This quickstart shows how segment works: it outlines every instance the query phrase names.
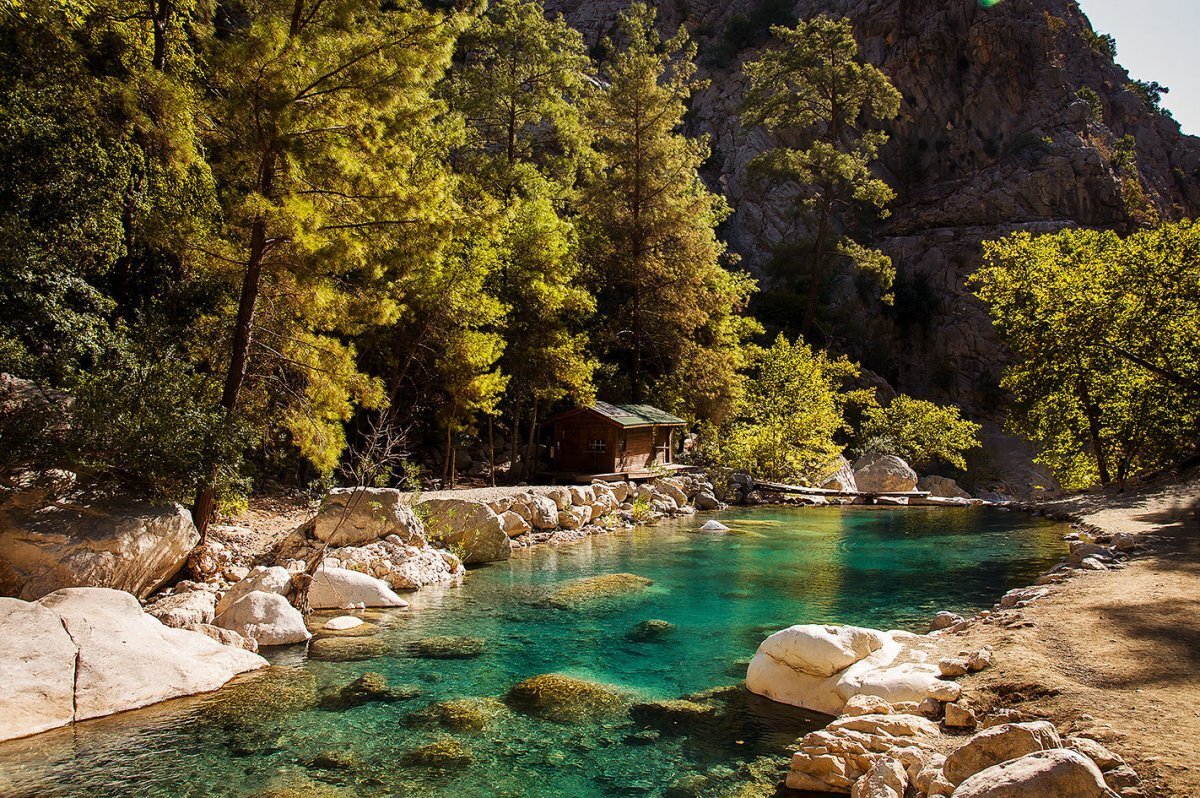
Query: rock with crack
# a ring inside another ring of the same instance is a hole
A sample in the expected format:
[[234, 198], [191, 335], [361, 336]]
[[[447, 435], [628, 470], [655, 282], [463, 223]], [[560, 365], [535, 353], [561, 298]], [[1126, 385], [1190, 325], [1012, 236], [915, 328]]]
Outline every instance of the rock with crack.
[[957, 684], [939, 679], [937, 666], [929, 662], [925, 639], [900, 631], [886, 632], [864, 628], [815, 625], [797, 625], [771, 635], [760, 645], [747, 670], [747, 686], [749, 690], [777, 701], [833, 715], [839, 714], [850, 697], [860, 694], [878, 696], [889, 703], [918, 702], [930, 697], [946, 702], [957, 699], [961, 689]]
[[0, 593], [31, 601], [65, 587], [101, 587], [127, 591], [144, 600], [179, 571], [200, 538], [188, 510], [177, 504], [161, 506], [123, 500], [90, 504], [52, 505], [35, 509], [18, 509], [0, 513]]
[[1062, 741], [1053, 725], [1046, 721], [1005, 724], [988, 728], [975, 735], [971, 740], [948, 756], [943, 768], [946, 779], [952, 783], [959, 784], [974, 774], [1000, 763], [1036, 752], [1061, 747]]
[[32, 602], [0, 597], [0, 677], [7, 688], [0, 692], [0, 740], [25, 736], [69, 723], [138, 708], [171, 698], [214, 690], [240, 673], [268, 666], [264, 659], [246, 650], [222, 644], [201, 633], [168, 627], [144, 611], [133, 594], [105, 588], [66, 588]]

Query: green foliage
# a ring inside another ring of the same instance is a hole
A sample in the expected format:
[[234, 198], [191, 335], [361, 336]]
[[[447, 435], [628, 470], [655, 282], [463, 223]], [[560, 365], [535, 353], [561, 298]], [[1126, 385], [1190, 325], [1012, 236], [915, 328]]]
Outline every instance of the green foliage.
[[1089, 104], [1089, 121], [1096, 123], [1103, 123], [1104, 119], [1103, 106], [1100, 95], [1095, 90], [1088, 86], [1083, 86], [1077, 92], [1077, 96]]
[[217, 400], [221, 386], [208, 375], [197, 373], [178, 353], [168, 350], [144, 350], [107, 357], [98, 367], [81, 376], [73, 389], [74, 401], [70, 413], [72, 456], [69, 466], [115, 476], [126, 485], [172, 501], [189, 502], [197, 488], [210, 478], [210, 463], [219, 463], [216, 483], [218, 500], [234, 501], [250, 487], [240, 471], [247, 430], [225, 424]]
[[858, 367], [844, 358], [832, 359], [822, 352], [816, 352], [802, 341], [792, 342], [780, 334], [769, 349], [762, 352], [738, 419], [726, 428], [708, 436], [702, 458], [721, 468], [746, 471], [761, 479], [791, 482], [802, 482], [815, 479], [825, 473], [844, 449], [835, 438], [849, 430], [845, 417], [848, 406], [868, 404], [873, 401], [870, 391], [846, 389], [846, 383], [859, 375]]
[[[619, 18], [620, 42], [601, 69], [607, 85], [588, 108], [604, 166], [598, 180], [588, 187], [584, 202], [585, 245], [598, 307], [592, 339], [608, 374], [619, 376], [605, 380], [604, 393], [638, 402], [651, 398], [687, 415], [727, 416], [741, 392], [742, 340], [756, 328], [740, 316], [754, 283], [721, 267], [726, 248], [714, 231], [730, 211], [722, 199], [705, 187], [697, 172], [709, 153], [706, 140], [689, 138], [679, 132], [690, 96], [704, 84], [695, 78], [695, 46], [683, 28], [665, 42], [656, 31], [654, 10], [638, 2]], [[689, 380], [688, 391], [681, 390], [679, 380]]]
[[1146, 81], [1134, 79], [1127, 84], [1127, 88], [1141, 98], [1149, 109], [1168, 118], [1172, 118], [1171, 113], [1162, 106], [1162, 96], [1170, 92], [1169, 88], [1154, 81]]
[[1017, 400], [1013, 427], [1040, 445], [1039, 460], [1053, 470], [1065, 487], [1084, 487], [1095, 482], [1122, 481], [1135, 470], [1162, 467], [1194, 449], [1200, 419], [1200, 229], [1189, 221], [1138, 232], [1123, 238], [1112, 232], [1073, 230], [1042, 236], [1020, 234], [985, 245], [985, 267], [971, 279], [976, 292], [989, 306], [994, 323], [1015, 358], [1001, 383]]
[[885, 255], [837, 232], [841, 207], [869, 208], [886, 218], [886, 206], [895, 195], [885, 181], [873, 176], [870, 167], [889, 137], [871, 126], [897, 116], [901, 96], [879, 68], [861, 62], [850, 20], [816, 16], [791, 28], [773, 27], [772, 32], [781, 44], [743, 67], [750, 83], [742, 111], [743, 125], [801, 134], [801, 146], [777, 146], [756, 157], [750, 166], [764, 180], [797, 183], [800, 189], [795, 202], [797, 215], [812, 236], [807, 285], [808, 301], [802, 328], [807, 331], [814, 322], [821, 284], [835, 261], [846, 262], [878, 279], [886, 303], [894, 276], [893, 264]]
[[866, 410], [859, 434], [858, 452], [862, 453], [873, 452], [898, 456], [918, 468], [929, 466], [941, 461], [963, 470], [967, 469], [964, 452], [980, 446], [978, 435], [981, 429], [980, 425], [961, 418], [959, 408], [953, 405], [941, 406], [929, 401], [916, 399], [902, 394], [897, 396], [888, 405], [871, 407]]
[[1085, 25], [1080, 30], [1080, 35], [1086, 45], [1096, 54], [1115, 62], [1117, 55], [1117, 44], [1115, 38], [1109, 34], [1102, 34]]

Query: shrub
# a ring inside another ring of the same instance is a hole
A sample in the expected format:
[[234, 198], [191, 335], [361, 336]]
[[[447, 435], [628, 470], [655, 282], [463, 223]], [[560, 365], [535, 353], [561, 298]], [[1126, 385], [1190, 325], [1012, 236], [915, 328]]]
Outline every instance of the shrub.
[[951, 405], [942, 406], [900, 394], [888, 405], [869, 408], [866, 412], [860, 433], [859, 451], [895, 455], [904, 459], [914, 466], [927, 466], [938, 461], [943, 461], [959, 469], [966, 469], [964, 453], [981, 445], [978, 436], [981, 426], [961, 418], [959, 407]]

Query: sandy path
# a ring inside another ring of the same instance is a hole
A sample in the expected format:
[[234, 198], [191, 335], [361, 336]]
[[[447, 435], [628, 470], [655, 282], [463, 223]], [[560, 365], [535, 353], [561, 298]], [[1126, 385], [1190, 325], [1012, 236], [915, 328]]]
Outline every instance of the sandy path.
[[1051, 503], [1049, 510], [1068, 514], [1104, 532], [1133, 532], [1146, 535], [1153, 549], [1135, 558], [1123, 569], [1106, 572], [1078, 572], [1067, 583], [1054, 587], [1050, 595], [1022, 611], [1023, 621], [1007, 629], [981, 624], [948, 639], [968, 648], [990, 642], [996, 650], [996, 665], [964, 682], [970, 693], [985, 703], [1010, 706], [1053, 720], [1062, 731], [1096, 737], [1125, 758], [1143, 778], [1142, 792], [1149, 796], [1200, 796], [1200, 518], [1200, 478], [1183, 483], [1125, 494], [1087, 495]]

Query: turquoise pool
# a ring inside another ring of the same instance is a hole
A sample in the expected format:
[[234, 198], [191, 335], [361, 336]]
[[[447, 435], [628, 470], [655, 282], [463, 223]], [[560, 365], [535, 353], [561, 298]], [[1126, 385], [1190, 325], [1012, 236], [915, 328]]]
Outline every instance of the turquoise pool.
[[[787, 742], [824, 722], [817, 716], [735, 693], [719, 727], [683, 733], [640, 724], [627, 714], [576, 724], [554, 723], [489, 703], [487, 726], [469, 729], [428, 720], [427, 705], [463, 697], [499, 698], [526, 676], [555, 672], [612, 685], [634, 702], [668, 699], [739, 681], [759, 641], [772, 631], [797, 622], [847, 623], [919, 631], [938, 609], [968, 612], [990, 605], [1007, 589], [1029, 583], [1064, 553], [1063, 527], [1037, 518], [987, 508], [733, 510], [714, 515], [736, 531], [716, 536], [694, 531], [707, 517], [520, 552], [511, 561], [474, 570], [462, 588], [421, 592], [408, 610], [369, 613], [384, 653], [358, 661], [315, 661], [300, 646], [270, 652], [270, 659], [289, 670], [205, 697], [188, 699], [0, 745], [0, 796], [434, 796], [446, 798], [732, 795], [749, 770], [779, 761]], [[654, 581], [627, 596], [567, 609], [546, 600], [567, 579], [628, 572]], [[332, 711], [314, 705], [315, 697], [346, 684], [366, 672], [380, 673], [403, 699]], [[411, 644], [437, 636], [470, 637], [483, 653], [464, 659], [423, 658]], [[410, 751], [433, 742], [449, 743], [454, 756], [440, 764], [413, 764]], [[654, 618], [672, 625], [656, 634], [638, 634], [637, 625]]]

